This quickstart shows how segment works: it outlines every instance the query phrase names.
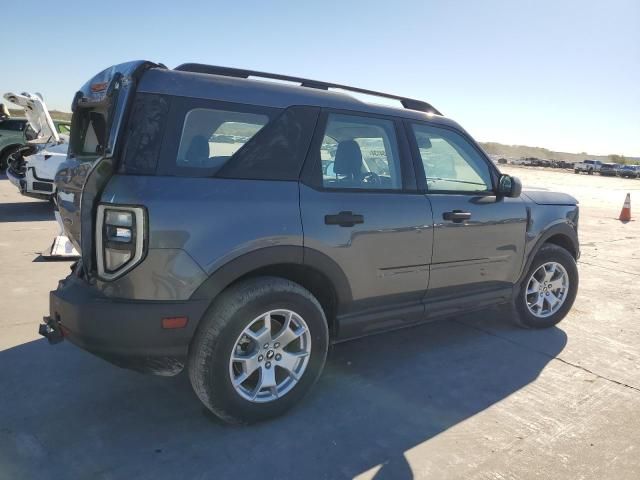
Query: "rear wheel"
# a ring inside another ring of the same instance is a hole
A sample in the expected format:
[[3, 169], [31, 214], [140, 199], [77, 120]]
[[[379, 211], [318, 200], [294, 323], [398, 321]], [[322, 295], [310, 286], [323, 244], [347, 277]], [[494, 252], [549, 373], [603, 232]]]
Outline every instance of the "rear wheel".
[[518, 323], [522, 326], [534, 328], [543, 328], [552, 326], [560, 322], [567, 314], [574, 302], [577, 292], [579, 278], [575, 260], [571, 254], [563, 248], [553, 244], [544, 244], [536, 255], [521, 285], [515, 301], [518, 314]]
[[194, 390], [205, 406], [220, 418], [231, 423], [251, 423], [281, 415], [300, 401], [318, 379], [325, 364], [329, 339], [326, 319], [321, 306], [312, 294], [299, 285], [284, 279], [273, 277], [258, 277], [233, 286], [223, 293], [203, 319], [192, 343], [189, 355], [189, 375]]

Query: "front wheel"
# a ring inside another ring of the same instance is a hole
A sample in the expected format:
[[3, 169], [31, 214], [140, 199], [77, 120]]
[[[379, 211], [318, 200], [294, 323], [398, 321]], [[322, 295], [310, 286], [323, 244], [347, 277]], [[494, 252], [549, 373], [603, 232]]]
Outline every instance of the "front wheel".
[[573, 304], [577, 293], [579, 278], [575, 260], [571, 254], [563, 248], [553, 244], [544, 244], [536, 255], [521, 285], [515, 300], [518, 317], [518, 322], [521, 326], [533, 328], [546, 328], [557, 324], [566, 316]]
[[17, 146], [10, 147], [0, 154], [0, 171], [6, 170], [9, 166], [9, 159], [12, 155], [18, 151], [19, 151], [22, 146], [21, 145], [17, 145]]
[[329, 338], [326, 318], [320, 304], [312, 294], [298, 284], [277, 277], [258, 277], [232, 286], [220, 296], [200, 324], [191, 346], [189, 356], [189, 376], [195, 392], [206, 407], [223, 420], [232, 423], [250, 423], [278, 416], [297, 404], [319, 378], [326, 360]]

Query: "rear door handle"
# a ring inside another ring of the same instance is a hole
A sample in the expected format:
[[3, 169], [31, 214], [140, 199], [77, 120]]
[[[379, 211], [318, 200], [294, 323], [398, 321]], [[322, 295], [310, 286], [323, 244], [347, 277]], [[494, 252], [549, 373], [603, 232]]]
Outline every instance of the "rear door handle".
[[461, 210], [454, 210], [450, 212], [443, 212], [443, 220], [453, 221], [455, 223], [460, 223], [471, 218], [471, 212], [465, 212]]
[[325, 215], [325, 225], [338, 225], [342, 227], [351, 227], [356, 224], [360, 224], [364, 223], [364, 216], [359, 214], [354, 214], [350, 211], [343, 211], [339, 213], [332, 215]]

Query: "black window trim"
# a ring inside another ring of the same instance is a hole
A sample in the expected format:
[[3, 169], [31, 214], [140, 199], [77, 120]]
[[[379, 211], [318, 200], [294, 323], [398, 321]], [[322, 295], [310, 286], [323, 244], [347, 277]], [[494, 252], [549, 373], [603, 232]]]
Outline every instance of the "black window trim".
[[262, 141], [262, 136], [263, 131], [276, 122], [286, 113], [291, 109], [296, 108], [303, 108], [309, 110], [313, 110], [315, 113], [314, 125], [311, 129], [311, 141], [307, 142], [307, 147], [306, 151], [302, 156], [303, 158], [299, 168], [293, 178], [261, 178], [257, 177], [253, 178], [225, 175], [217, 175], [224, 170], [224, 166], [212, 177], [217, 178], [233, 180], [268, 181], [269, 182], [292, 182], [299, 183], [309, 151], [318, 123], [320, 107], [309, 105], [304, 105], [296, 104], [290, 105], [284, 108], [279, 108], [264, 126], [239, 149], [230, 157], [227, 163], [231, 162], [255, 141]]
[[[418, 188], [422, 193], [430, 195], [456, 195], [482, 197], [493, 196], [497, 196], [497, 187], [499, 178], [501, 174], [497, 168], [475, 141], [469, 134], [462, 130], [451, 127], [450, 126], [422, 120], [404, 119], [403, 123], [406, 134], [411, 150]], [[492, 185], [492, 191], [478, 191], [440, 190], [429, 190], [426, 180], [426, 175], [413, 129], [413, 124], [422, 125], [447, 130], [459, 135], [471, 145], [488, 167]]]
[[[412, 157], [409, 143], [400, 117], [350, 110], [330, 108], [322, 108], [318, 119], [313, 137], [309, 147], [300, 178], [300, 182], [316, 191], [342, 193], [373, 193], [392, 194], [421, 193], [416, 183], [415, 172], [412, 164]], [[385, 120], [392, 122], [394, 129], [397, 143], [400, 169], [402, 182], [402, 188], [398, 189], [365, 188], [328, 188], [323, 185], [322, 174], [322, 166], [320, 156], [320, 148], [325, 135], [329, 114], [335, 114]]]

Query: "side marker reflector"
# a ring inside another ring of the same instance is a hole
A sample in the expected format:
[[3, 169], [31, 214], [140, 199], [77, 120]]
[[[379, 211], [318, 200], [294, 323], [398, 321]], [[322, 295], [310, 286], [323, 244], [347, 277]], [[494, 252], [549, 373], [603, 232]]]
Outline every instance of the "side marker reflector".
[[172, 329], [183, 328], [187, 325], [188, 317], [168, 317], [162, 319], [162, 329]]

